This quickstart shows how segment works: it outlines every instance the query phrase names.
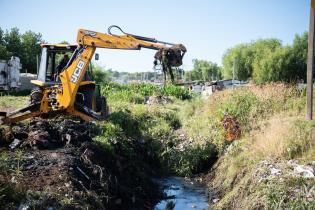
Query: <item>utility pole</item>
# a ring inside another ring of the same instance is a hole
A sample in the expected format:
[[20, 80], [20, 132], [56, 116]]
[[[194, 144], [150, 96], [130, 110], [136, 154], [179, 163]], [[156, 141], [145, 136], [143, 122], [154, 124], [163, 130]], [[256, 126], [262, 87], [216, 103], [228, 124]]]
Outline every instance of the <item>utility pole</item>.
[[234, 58], [233, 65], [233, 75], [232, 84], [234, 87], [235, 74], [236, 62], [236, 58]]
[[314, 28], [315, 20], [315, 0], [311, 0], [310, 19], [309, 27], [308, 44], [308, 51], [307, 70], [307, 119], [312, 121], [313, 117], [313, 79], [314, 61], [314, 41], [315, 35], [314, 37], [314, 32], [315, 26]]

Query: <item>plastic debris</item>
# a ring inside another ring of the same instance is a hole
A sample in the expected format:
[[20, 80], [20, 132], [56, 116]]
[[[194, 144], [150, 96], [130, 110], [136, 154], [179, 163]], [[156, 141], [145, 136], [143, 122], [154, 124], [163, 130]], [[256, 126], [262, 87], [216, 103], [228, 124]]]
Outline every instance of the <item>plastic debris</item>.
[[19, 146], [21, 143], [22, 142], [18, 139], [14, 139], [14, 140], [9, 146], [10, 149], [12, 150]]
[[313, 168], [312, 168], [308, 166], [300, 165], [298, 165], [294, 167], [294, 172], [298, 174], [303, 176], [305, 178], [315, 178], [314, 173], [314, 172]]
[[271, 175], [279, 175], [281, 171], [280, 169], [277, 169], [273, 167], [270, 169]]

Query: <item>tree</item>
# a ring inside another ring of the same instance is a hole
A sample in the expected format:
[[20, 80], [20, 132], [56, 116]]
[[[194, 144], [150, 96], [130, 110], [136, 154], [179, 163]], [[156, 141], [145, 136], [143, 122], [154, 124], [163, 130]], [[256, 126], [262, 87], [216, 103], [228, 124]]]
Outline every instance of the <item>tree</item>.
[[291, 73], [296, 75], [296, 79], [303, 79], [305, 82], [306, 80], [307, 58], [308, 40], [308, 34], [309, 33], [305, 32], [301, 35], [295, 35], [291, 50], [292, 56], [292, 62], [291, 64], [294, 71], [294, 72]]
[[98, 65], [92, 65], [92, 69], [93, 79], [95, 80], [97, 84], [103, 84], [107, 82], [111, 81], [111, 72], [113, 71], [109, 70], [106, 70], [100, 66]]
[[36, 73], [36, 65], [37, 63], [36, 58], [40, 53], [40, 42], [43, 42], [42, 37], [40, 33], [35, 33], [31, 31], [28, 31], [21, 35], [18, 28], [12, 28], [10, 31], [8, 30], [4, 33], [0, 27], [0, 59], [9, 60], [11, 56], [17, 56], [20, 58], [23, 68], [28, 70], [28, 72]]
[[274, 51], [266, 52], [265, 56], [258, 60], [254, 63], [254, 69], [256, 69], [254, 72], [253, 77], [254, 81], [259, 84], [266, 83], [266, 82], [285, 81], [290, 77], [288, 74], [290, 72], [291, 54], [290, 47], [286, 47], [284, 48], [278, 48]]
[[199, 80], [210, 81], [215, 79], [219, 79], [221, 78], [221, 74], [219, 66], [217, 64], [210, 61], [194, 59], [193, 62], [193, 68], [190, 72], [186, 72], [186, 79], [191, 80]]
[[254, 63], [260, 61], [266, 54], [276, 50], [279, 47], [281, 47], [281, 41], [277, 39], [259, 39], [261, 40], [254, 41], [250, 43], [237, 45], [234, 47], [227, 50], [223, 56], [223, 77], [226, 79], [231, 79], [233, 76], [233, 72], [234, 64], [236, 65], [235, 78], [241, 80], [247, 80], [253, 76], [254, 70]]
[[306, 32], [300, 36], [301, 35], [296, 35], [292, 45], [281, 47], [276, 48], [276, 50], [266, 53], [261, 59], [256, 61], [254, 65], [254, 69], [255, 69], [253, 77], [256, 83], [264, 83], [272, 81], [278, 81], [291, 82], [296, 81], [301, 79], [306, 80], [306, 72], [307, 50], [307, 44], [308, 36]]
[[246, 80], [251, 77], [252, 71], [253, 71], [252, 64], [255, 57], [253, 47], [249, 44], [241, 44], [227, 50], [225, 54], [223, 56], [223, 77], [226, 79], [230, 79], [233, 77], [233, 73], [234, 63], [235, 65], [235, 77], [240, 80]]
[[42, 35], [39, 33], [37, 34], [31, 31], [27, 31], [21, 36], [22, 46], [23, 52], [22, 50], [21, 62], [23, 66], [23, 68], [28, 70], [28, 72], [32, 72], [35, 73], [37, 68], [37, 59], [36, 57], [40, 54], [41, 50], [41, 48], [39, 44], [42, 40]]
[[7, 29], [5, 35], [4, 33], [4, 38], [5, 44], [7, 51], [11, 53], [15, 56], [17, 56], [21, 58], [23, 53], [22, 54], [23, 47], [22, 49], [21, 36], [18, 28], [12, 28], [9, 32]]

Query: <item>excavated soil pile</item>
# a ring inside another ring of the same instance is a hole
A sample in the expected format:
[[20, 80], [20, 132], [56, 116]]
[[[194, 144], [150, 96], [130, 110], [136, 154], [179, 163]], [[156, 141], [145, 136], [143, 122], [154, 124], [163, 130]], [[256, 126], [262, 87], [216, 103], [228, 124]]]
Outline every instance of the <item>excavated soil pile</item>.
[[[149, 159], [143, 156], [147, 153], [145, 147], [136, 141], [129, 140], [125, 146], [123, 142], [115, 142], [114, 149], [110, 151], [93, 141], [92, 139], [96, 129], [95, 125], [70, 119], [56, 118], [49, 120], [38, 119], [26, 124], [21, 124], [5, 128], [0, 128], [0, 138], [1, 142], [0, 153], [0, 206], [4, 209], [150, 209], [162, 196], [158, 188], [150, 179], [151, 175], [150, 166], [142, 159]], [[141, 155], [135, 157], [128, 154], [122, 148], [127, 146]]]

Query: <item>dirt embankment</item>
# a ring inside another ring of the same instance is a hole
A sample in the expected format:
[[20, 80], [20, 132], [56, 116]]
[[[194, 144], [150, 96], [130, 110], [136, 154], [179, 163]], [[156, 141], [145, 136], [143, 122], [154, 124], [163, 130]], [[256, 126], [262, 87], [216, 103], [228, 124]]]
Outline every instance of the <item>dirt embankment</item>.
[[[150, 209], [157, 201], [162, 196], [157, 187], [152, 183], [150, 178], [153, 173], [144, 159], [149, 159], [143, 155], [130, 159], [130, 155], [119, 149], [122, 142], [115, 142], [114, 150], [110, 151], [93, 141], [92, 138], [97, 129], [95, 125], [68, 119], [59, 118], [51, 120], [35, 120], [27, 124], [20, 124], [12, 127], [2, 128], [0, 134], [2, 145], [0, 153], [0, 205], [5, 209], [15, 209], [19, 208], [28, 209], [142, 209]], [[144, 147], [136, 141], [130, 140], [128, 145], [140, 154], [147, 154]]]

